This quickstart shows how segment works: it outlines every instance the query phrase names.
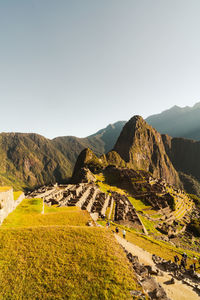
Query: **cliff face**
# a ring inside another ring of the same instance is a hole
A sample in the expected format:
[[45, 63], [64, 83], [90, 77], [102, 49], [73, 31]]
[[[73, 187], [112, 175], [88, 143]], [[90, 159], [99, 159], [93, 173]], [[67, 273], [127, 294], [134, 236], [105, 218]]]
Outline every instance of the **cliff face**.
[[162, 135], [162, 139], [167, 153], [171, 161], [176, 169], [180, 174], [181, 181], [182, 181], [185, 189], [190, 193], [196, 194], [200, 196], [200, 171], [199, 173], [200, 167], [200, 142], [192, 140], [181, 138], [172, 138], [166, 135]]
[[93, 173], [97, 173], [106, 165], [105, 156], [102, 156], [102, 159], [97, 157], [93, 152], [93, 151], [88, 148], [86, 148], [79, 155], [75, 165], [72, 177], [72, 182], [88, 182], [87, 179], [88, 178], [92, 179], [91, 178], [91, 170]]
[[200, 167], [200, 142], [192, 140], [181, 138], [169, 138], [171, 137], [166, 138], [166, 136], [163, 136], [162, 138], [167, 152], [174, 166], [177, 170], [190, 175], [191, 174], [199, 180], [200, 180], [200, 171], [199, 173]]
[[170, 160], [166, 152], [161, 135], [154, 129], [144, 121], [142, 117], [138, 116], [133, 116], [125, 125], [118, 139], [114, 148], [114, 151], [116, 151], [126, 163], [127, 167], [137, 170], [142, 170], [149, 171], [156, 177], [165, 179], [167, 182], [180, 187], [180, 180], [178, 174]]

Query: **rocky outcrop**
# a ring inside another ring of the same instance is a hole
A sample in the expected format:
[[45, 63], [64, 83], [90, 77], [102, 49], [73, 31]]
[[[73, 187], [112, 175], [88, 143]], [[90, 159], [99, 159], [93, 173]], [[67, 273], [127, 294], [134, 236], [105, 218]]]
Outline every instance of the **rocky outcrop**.
[[143, 170], [152, 174], [154, 178], [163, 178], [167, 183], [180, 188], [184, 187], [187, 192], [200, 195], [200, 185], [198, 182], [200, 179], [199, 171], [200, 167], [200, 142], [196, 142], [191, 140], [187, 140], [182, 138], [172, 138], [167, 135], [162, 135], [149, 125], [139, 116], [133, 116], [125, 125], [115, 145], [113, 150], [104, 155], [99, 158], [88, 148], [82, 151], [77, 160], [74, 170], [73, 177], [81, 168], [86, 167], [92, 172], [97, 174], [108, 166], [112, 165], [122, 169], [127, 168], [135, 170]]
[[155, 277], [150, 276], [153, 275], [160, 275], [161, 273], [158, 269], [148, 265], [145, 266], [139, 262], [138, 256], [133, 256], [131, 252], [128, 252], [125, 248], [124, 250], [128, 259], [132, 265], [133, 269], [137, 275], [138, 278], [141, 285], [144, 290], [148, 295], [149, 299], [171, 300], [167, 297], [167, 295], [165, 291], [161, 285], [156, 281]]
[[199, 174], [200, 166], [200, 142], [192, 140], [190, 140], [182, 138], [172, 138], [166, 135], [163, 135], [162, 138], [166, 151], [176, 170], [180, 171], [187, 174], [192, 175], [199, 180], [200, 180], [200, 172]]
[[125, 125], [115, 145], [114, 149], [126, 163], [128, 167], [134, 169], [139, 170], [143, 170], [151, 172], [155, 177], [165, 179], [167, 182], [180, 187], [180, 180], [177, 172], [171, 162], [165, 150], [161, 135], [154, 129], [144, 121], [142, 117], [138, 116], [133, 116]]
[[80, 169], [84, 167], [88, 168], [92, 173], [97, 173], [107, 166], [111, 165], [122, 168], [127, 168], [137, 170], [144, 170], [151, 173], [155, 177], [164, 179], [169, 183], [180, 187], [181, 183], [178, 174], [170, 160], [166, 152], [161, 135], [149, 125], [139, 116], [135, 116], [127, 122], [122, 131], [113, 150], [104, 155], [99, 158], [88, 148], [82, 151], [77, 160], [73, 174], [73, 181]]
[[98, 158], [97, 157], [94, 153], [93, 151], [88, 148], [85, 148], [80, 154], [76, 162], [73, 173], [72, 177], [72, 181], [76, 181], [77, 178], [79, 173], [82, 168], [89, 168], [89, 170], [95, 173], [100, 171], [104, 166], [105, 165], [103, 160]]
[[80, 169], [75, 172], [74, 173], [74, 174], [71, 181], [73, 183], [86, 183], [95, 182], [96, 180], [95, 176], [93, 174], [88, 168], [84, 167]]

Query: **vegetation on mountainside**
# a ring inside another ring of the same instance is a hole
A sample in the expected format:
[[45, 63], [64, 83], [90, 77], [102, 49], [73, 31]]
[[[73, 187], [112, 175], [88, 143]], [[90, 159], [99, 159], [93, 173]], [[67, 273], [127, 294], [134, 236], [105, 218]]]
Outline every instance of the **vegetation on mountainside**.
[[52, 142], [59, 151], [71, 162], [72, 166], [74, 166], [76, 162], [78, 156], [84, 148], [89, 148], [98, 156], [111, 150], [115, 144], [126, 121], [119, 121], [114, 124], [110, 124], [105, 128], [100, 130], [94, 134], [85, 138], [79, 138], [72, 136], [58, 137], [52, 140]]
[[71, 171], [72, 167], [70, 162], [64, 156], [51, 142], [51, 141], [39, 135], [35, 134], [9, 133], [2, 133], [0, 136], [0, 153], [1, 157], [0, 168], [0, 184], [9, 184], [13, 182], [12, 186], [16, 189], [22, 189], [26, 187], [30, 188], [58, 181], [61, 182], [66, 181], [71, 175]]
[[179, 175], [184, 187], [184, 188], [188, 193], [198, 195], [196, 196], [200, 196], [200, 183], [197, 179], [190, 175], [182, 173], [183, 172], [179, 172]]
[[15, 190], [25, 189], [29, 189], [54, 182], [66, 182], [71, 177], [76, 160], [82, 150], [89, 147], [98, 155], [100, 155], [112, 149], [116, 141], [125, 122], [117, 122], [116, 124], [110, 125], [106, 128], [87, 138], [65, 137], [60, 137], [50, 140], [40, 135], [31, 133], [0, 133], [0, 155], [1, 159], [0, 164], [0, 185], [12, 185]]
[[193, 219], [189, 225], [188, 224], [188, 228], [195, 236], [200, 237], [200, 220], [198, 219]]
[[192, 194], [188, 194], [189, 197], [194, 201], [196, 205], [200, 208], [200, 198], [197, 196]]
[[132, 290], [140, 290], [131, 267], [123, 251], [114, 238], [111, 232], [102, 228], [85, 226], [86, 221], [90, 220], [89, 214], [75, 207], [64, 208], [48, 207], [45, 206], [45, 213], [41, 215], [42, 207], [42, 203], [41, 199], [25, 199], [17, 208], [3, 223], [0, 229], [0, 298], [5, 299], [98, 299], [132, 299], [130, 292]]

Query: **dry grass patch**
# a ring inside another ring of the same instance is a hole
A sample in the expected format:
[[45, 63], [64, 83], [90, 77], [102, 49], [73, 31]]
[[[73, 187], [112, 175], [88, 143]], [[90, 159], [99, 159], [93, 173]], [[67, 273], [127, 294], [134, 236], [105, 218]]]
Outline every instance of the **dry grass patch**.
[[15, 191], [17, 192], [13, 192], [14, 199], [15, 201], [20, 197], [23, 192], [21, 191]]
[[9, 186], [0, 186], [0, 192], [5, 192], [10, 190], [11, 189], [13, 188]]
[[124, 252], [115, 240], [112, 234], [104, 229], [91, 227], [80, 227], [54, 226], [50, 227], [42, 227], [11, 229], [0, 229], [0, 299], [110, 299], [131, 299], [130, 290], [136, 289], [140, 289], [135, 280], [133, 272], [130, 266], [127, 262]]
[[58, 225], [65, 225], [82, 226], [86, 224], [91, 219], [89, 214], [87, 211], [83, 211], [77, 207], [61, 207], [59, 208], [55, 207], [51, 207], [45, 206], [45, 213], [41, 215], [42, 209], [42, 199], [24, 199], [16, 209], [5, 219], [3, 223], [2, 228], [21, 227], [45, 226]]

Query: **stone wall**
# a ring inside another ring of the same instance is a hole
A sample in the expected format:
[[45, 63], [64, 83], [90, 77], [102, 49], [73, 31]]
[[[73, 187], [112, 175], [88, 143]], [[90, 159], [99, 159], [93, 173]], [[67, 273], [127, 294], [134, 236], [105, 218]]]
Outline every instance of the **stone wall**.
[[7, 217], [9, 213], [11, 213], [24, 198], [24, 193], [22, 193], [16, 201], [14, 200], [13, 193], [13, 189], [11, 188], [6, 191], [2, 192], [0, 192], [0, 225], [2, 224], [3, 220]]
[[18, 206], [25, 197], [24, 193], [22, 192], [20, 196], [19, 196], [17, 200], [14, 201], [14, 205], [13, 210]]

